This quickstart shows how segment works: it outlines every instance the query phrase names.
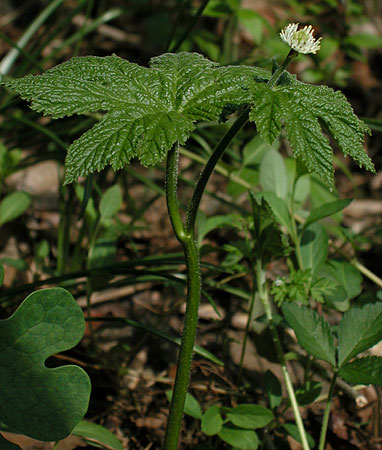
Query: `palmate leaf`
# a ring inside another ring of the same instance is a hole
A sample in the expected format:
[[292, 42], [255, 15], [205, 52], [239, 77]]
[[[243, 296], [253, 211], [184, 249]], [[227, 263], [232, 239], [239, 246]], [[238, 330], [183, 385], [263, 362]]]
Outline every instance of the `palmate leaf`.
[[31, 108], [56, 118], [89, 112], [107, 111], [102, 120], [77, 140], [69, 147], [66, 162], [65, 182], [69, 183], [77, 178], [102, 169], [109, 164], [116, 170], [122, 168], [133, 157], [138, 157], [143, 165], [148, 166], [161, 161], [175, 142], [184, 143], [195, 128], [194, 122], [198, 120], [216, 120], [227, 104], [239, 105], [249, 103], [249, 92], [246, 86], [254, 76], [269, 77], [267, 70], [240, 66], [222, 67], [195, 53], [163, 54], [151, 60], [149, 69], [114, 56], [102, 57], [91, 56], [74, 58], [37, 76], [29, 75], [21, 79], [9, 81], [6, 85], [31, 102]]
[[281, 131], [282, 122], [284, 123], [287, 137], [290, 143], [296, 158], [301, 159], [310, 171], [317, 173], [329, 187], [333, 187], [333, 151], [328, 140], [322, 131], [322, 126], [328, 131], [344, 154], [349, 155], [362, 167], [374, 172], [374, 165], [363, 148], [364, 133], [369, 131], [368, 127], [355, 115], [350, 105], [343, 94], [325, 86], [314, 86], [300, 82], [289, 76], [287, 82], [279, 84], [272, 88], [265, 84], [252, 82], [250, 87], [253, 97], [251, 101], [253, 105], [250, 115], [250, 119], [255, 122], [261, 135], [267, 143], [272, 144]]

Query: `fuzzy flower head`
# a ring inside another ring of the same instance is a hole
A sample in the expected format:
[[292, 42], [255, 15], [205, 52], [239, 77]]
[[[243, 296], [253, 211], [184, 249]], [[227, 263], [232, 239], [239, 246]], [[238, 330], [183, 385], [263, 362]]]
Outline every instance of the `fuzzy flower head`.
[[311, 53], [315, 54], [320, 48], [320, 44], [321, 38], [316, 40], [313, 36], [313, 30], [311, 25], [305, 27], [298, 31], [298, 23], [288, 24], [288, 26], [280, 32], [280, 36], [283, 41], [288, 44], [291, 48], [300, 53], [306, 54]]

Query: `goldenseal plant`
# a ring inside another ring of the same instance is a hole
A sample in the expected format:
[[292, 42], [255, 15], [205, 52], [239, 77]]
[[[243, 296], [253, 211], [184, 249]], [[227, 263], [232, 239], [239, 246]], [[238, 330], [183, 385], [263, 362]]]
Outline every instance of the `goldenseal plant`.
[[[189, 381], [197, 327], [201, 287], [200, 257], [196, 239], [195, 222], [201, 199], [209, 179], [218, 161], [242, 127], [252, 121], [264, 141], [271, 145], [280, 134], [283, 127], [295, 157], [307, 171], [316, 173], [329, 188], [333, 189], [333, 151], [327, 133], [345, 155], [349, 155], [362, 167], [374, 172], [374, 165], [363, 148], [364, 135], [371, 131], [354, 113], [351, 106], [343, 95], [325, 86], [315, 86], [300, 82], [285, 70], [290, 60], [300, 53], [316, 53], [320, 46], [320, 39], [314, 40], [311, 25], [298, 31], [298, 24], [290, 24], [281, 34], [281, 38], [292, 47], [284, 63], [272, 71], [250, 66], [221, 66], [196, 53], [167, 53], [152, 59], [148, 67], [143, 67], [114, 55], [103, 57], [90, 56], [73, 58], [39, 75], [6, 81], [4, 85], [31, 103], [31, 108], [56, 119], [76, 114], [103, 113], [101, 120], [69, 146], [65, 162], [65, 184], [76, 182], [79, 177], [85, 177], [110, 165], [115, 170], [122, 169], [135, 157], [145, 166], [153, 166], [166, 159], [165, 185], [168, 214], [176, 237], [183, 248], [187, 274], [187, 294], [183, 333], [164, 444], [164, 450], [175, 450], [178, 445], [182, 418]], [[226, 111], [241, 111], [212, 152], [197, 182], [184, 219], [179, 208], [177, 196], [179, 146], [185, 145], [197, 122], [212, 122], [226, 117]], [[275, 335], [289, 397], [293, 408], [304, 449], [309, 447], [290, 378], [287, 372], [279, 341]], [[271, 311], [260, 264], [257, 271], [257, 285], [271, 324]]]

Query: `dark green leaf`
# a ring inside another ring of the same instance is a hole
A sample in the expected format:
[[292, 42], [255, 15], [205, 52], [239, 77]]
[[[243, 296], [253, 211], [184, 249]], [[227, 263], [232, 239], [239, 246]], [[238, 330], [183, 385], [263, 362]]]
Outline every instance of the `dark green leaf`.
[[85, 323], [81, 309], [68, 291], [61, 288], [54, 288], [37, 291], [28, 296], [13, 315], [8, 319], [0, 321], [0, 420], [14, 430], [31, 437], [45, 441], [54, 441], [62, 439], [70, 433], [84, 415], [87, 409], [91, 387], [89, 377], [81, 368], [71, 365], [50, 369], [45, 366], [45, 360], [51, 355], [71, 348], [77, 344], [84, 333]]
[[343, 94], [326, 86], [315, 86], [303, 83], [299, 83], [297, 89], [289, 88], [295, 96], [295, 101], [299, 101], [303, 104], [305, 109], [309, 110], [321, 120], [322, 120], [330, 133], [336, 141], [339, 147], [345, 155], [350, 155], [360, 166], [375, 173], [374, 165], [363, 148], [364, 134], [370, 132], [367, 126], [355, 115], [351, 105]]
[[[93, 269], [96, 268], [100, 268], [104, 266], [112, 265], [115, 261], [116, 257], [116, 244], [108, 239], [102, 238], [98, 238], [89, 256], [89, 267]], [[99, 275], [95, 276], [98, 277]]]
[[310, 293], [313, 300], [323, 303], [327, 297], [332, 295], [339, 290], [340, 286], [338, 282], [334, 279], [322, 277], [317, 279], [311, 284]]
[[[202, 411], [198, 401], [197, 402], [196, 398], [189, 393], [187, 393], [186, 396], [185, 404], [184, 409], [184, 413], [196, 419], [201, 420], [202, 418]], [[173, 392], [172, 390], [168, 390], [167, 392], [166, 390], [166, 395], [170, 403], [172, 398]]]
[[259, 173], [259, 181], [264, 191], [273, 192], [279, 197], [285, 199], [287, 195], [287, 175], [284, 161], [280, 153], [273, 149], [269, 149], [261, 161]]
[[18, 217], [26, 211], [29, 206], [31, 202], [30, 196], [24, 192], [20, 191], [18, 192], [14, 192], [5, 197], [0, 203], [0, 226]]
[[256, 258], [261, 259], [263, 265], [267, 264], [270, 260], [282, 257], [288, 254], [289, 250], [288, 242], [279, 228], [271, 208], [267, 202], [263, 197], [250, 195], [254, 227], [252, 232], [254, 249], [253, 250]]
[[332, 149], [328, 140], [322, 132], [322, 124], [326, 127], [344, 154], [348, 154], [360, 165], [375, 173], [374, 165], [363, 148], [364, 133], [369, 131], [365, 124], [356, 117], [351, 106], [340, 92], [336, 92], [325, 86], [315, 86], [302, 83], [288, 76], [288, 82], [280, 84], [272, 88], [265, 84], [253, 82], [249, 89], [253, 95], [250, 119], [255, 121], [261, 135], [270, 144], [280, 133], [282, 120], [284, 122], [287, 136], [296, 157], [302, 160], [308, 169], [318, 174], [331, 189], [333, 185]]
[[271, 208], [274, 215], [276, 219], [280, 224], [285, 226], [290, 234], [292, 233], [292, 224], [287, 204], [285, 200], [278, 197], [272, 192], [262, 192], [261, 195], [267, 202]]
[[254, 431], [234, 427], [227, 424], [228, 425], [223, 425], [222, 430], [217, 434], [221, 439], [231, 445], [231, 446], [245, 450], [255, 450], [258, 448], [259, 442], [257, 435]]
[[288, 323], [295, 332], [300, 345], [310, 354], [319, 359], [325, 360], [333, 366], [336, 364], [334, 339], [328, 323], [314, 311], [304, 306], [300, 307], [294, 303], [283, 303], [282, 308], [283, 313]]
[[309, 300], [309, 295], [308, 288], [311, 278], [311, 269], [291, 271], [289, 278], [280, 277], [272, 284], [271, 293], [274, 297], [275, 302], [280, 306], [284, 302], [300, 302], [303, 304], [308, 304]]
[[243, 149], [243, 166], [249, 166], [258, 165], [261, 161], [266, 153], [269, 151], [269, 146], [257, 133], [249, 142], [247, 142]]
[[265, 374], [265, 385], [271, 409], [277, 408], [281, 404], [282, 398], [282, 389], [281, 384], [278, 378], [269, 370]]
[[[88, 265], [91, 269], [100, 268], [111, 265], [116, 262], [116, 254], [117, 250], [115, 242], [103, 237], [97, 239], [89, 255]], [[113, 276], [106, 273], [91, 276], [89, 279], [92, 289], [96, 290], [104, 287]]]
[[297, 401], [300, 406], [305, 406], [309, 405], [315, 401], [317, 399], [321, 392], [322, 388], [322, 384], [319, 382], [310, 381], [312, 382], [309, 382], [304, 386], [296, 391], [296, 397]]
[[122, 205], [122, 195], [120, 187], [116, 184], [106, 190], [101, 199], [99, 208], [101, 217], [101, 221], [106, 221], [114, 216], [120, 209]]
[[4, 269], [0, 261], [0, 287], [2, 286], [4, 278]]
[[4, 257], [0, 259], [0, 262], [4, 265], [12, 267], [18, 270], [23, 271], [28, 269], [28, 265], [27, 265], [26, 261], [25, 261], [21, 259], [17, 259], [6, 257]]
[[269, 24], [263, 16], [257, 12], [251, 9], [244, 9], [242, 6], [237, 12], [237, 16], [240, 24], [247, 30], [247, 32], [251, 34], [255, 44], [260, 44], [263, 34], [263, 26], [267, 24], [269, 28], [271, 28]]
[[328, 236], [323, 226], [318, 223], [314, 223], [307, 227], [301, 236], [300, 250], [304, 269], [311, 269], [313, 276], [326, 260], [328, 252]]
[[320, 275], [332, 278], [338, 282], [345, 290], [347, 299], [351, 299], [359, 295], [362, 289], [361, 285], [362, 283], [362, 276], [358, 270], [348, 262], [346, 261], [331, 260], [325, 264], [320, 271]]
[[352, 384], [361, 384], [368, 385], [370, 384], [378, 386], [382, 386], [382, 357], [374, 356], [369, 356], [371, 357], [358, 358], [346, 364], [340, 369], [339, 374], [344, 380]]
[[83, 438], [87, 441], [93, 442], [96, 444], [100, 444], [108, 449], [113, 450], [123, 450], [122, 444], [116, 436], [104, 427], [100, 425], [86, 421], [82, 421], [73, 429], [72, 434]]
[[369, 33], [357, 33], [347, 37], [343, 40], [346, 44], [350, 44], [358, 47], [375, 48], [382, 48], [382, 38], [380, 35]]
[[373, 346], [382, 339], [382, 303], [366, 304], [363, 308], [353, 307], [344, 314], [339, 326], [339, 367], [341, 368], [347, 361]]
[[278, 97], [273, 90], [269, 88], [266, 84], [256, 83], [251, 88], [251, 90], [254, 95], [252, 102], [252, 108], [250, 114], [250, 120], [255, 122], [261, 136], [270, 146], [273, 143], [280, 133], [281, 129], [281, 124], [282, 112], [279, 103]]
[[313, 223], [326, 217], [330, 216], [347, 207], [352, 201], [352, 199], [344, 199], [338, 200], [333, 202], [327, 203], [319, 207], [312, 210], [306, 220], [303, 227], [304, 229]]
[[206, 235], [212, 231], [219, 228], [228, 227], [239, 228], [242, 220], [241, 216], [237, 214], [216, 215], [209, 218], [205, 218], [200, 210], [198, 213], [198, 241], [201, 242]]
[[236, 426], [241, 428], [250, 429], [262, 428], [269, 424], [274, 418], [273, 413], [268, 409], [258, 405], [246, 404], [241, 404], [234, 408], [227, 414], [227, 418]]
[[212, 436], [220, 432], [222, 428], [223, 424], [223, 420], [220, 411], [220, 407], [216, 405], [213, 405], [206, 410], [202, 417], [201, 422], [201, 431], [207, 435]]

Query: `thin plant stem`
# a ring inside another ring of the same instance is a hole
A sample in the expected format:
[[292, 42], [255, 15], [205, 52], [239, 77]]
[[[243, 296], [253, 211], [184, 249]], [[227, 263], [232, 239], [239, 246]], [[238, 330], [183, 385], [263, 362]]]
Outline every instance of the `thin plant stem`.
[[203, 1], [197, 11], [192, 20], [186, 29], [180, 37], [176, 43], [171, 49], [170, 51], [174, 53], [178, 51], [183, 42], [184, 42], [199, 19], [203, 12], [209, 2], [209, 0], [203, 0]]
[[252, 320], [253, 312], [255, 301], [256, 293], [256, 289], [253, 288], [252, 290], [249, 309], [248, 316], [243, 339], [240, 358], [239, 364], [239, 368], [238, 372], [237, 381], [240, 382], [242, 375], [243, 368], [243, 364], [246, 347], [249, 331]]
[[306, 434], [296, 398], [292, 383], [287, 369], [286, 362], [276, 327], [273, 321], [273, 317], [267, 291], [265, 284], [265, 273], [262, 267], [261, 259], [257, 259], [255, 267], [255, 273], [257, 284], [258, 293], [263, 305], [275, 348], [281, 367], [287, 391], [295, 417], [295, 421], [298, 429], [302, 445], [304, 450], [309, 450], [310, 448], [307, 439]]
[[235, 34], [237, 30], [237, 19], [236, 14], [232, 14], [228, 19], [225, 25], [225, 29], [221, 59], [223, 65], [228, 63], [237, 59], [236, 51], [238, 46], [234, 44], [235, 38]]
[[[251, 106], [247, 105], [243, 111], [230, 128], [221, 139], [213, 151], [202, 172], [192, 197], [187, 213], [186, 225], [185, 228], [186, 232], [194, 228], [197, 213], [201, 199], [207, 183], [216, 165], [226, 149], [236, 135], [247, 122], [249, 117]], [[272, 76], [267, 84], [272, 87], [276, 84], [292, 59], [298, 55], [298, 54], [295, 50], [291, 49], [285, 60]]]
[[176, 4], [177, 16], [174, 22], [171, 30], [165, 44], [164, 49], [165, 52], [169, 52], [171, 44], [175, 36], [178, 27], [181, 23], [188, 8], [191, 0], [184, 0], [183, 2], [181, 1], [176, 1], [177, 5]]
[[299, 269], [303, 269], [302, 255], [301, 252], [300, 243], [300, 239], [297, 232], [296, 222], [294, 209], [295, 197], [296, 181], [297, 183], [296, 177], [293, 183], [293, 185], [290, 206], [290, 210], [292, 229], [292, 236], [291, 236], [294, 244], [295, 250], [295, 254]]
[[[100, 216], [98, 216], [93, 228], [89, 242], [89, 248], [87, 257], [86, 268], [89, 270], [91, 266], [93, 254], [96, 242], [99, 232], [101, 226], [100, 221]], [[91, 298], [93, 291], [91, 278], [89, 277], [86, 281], [86, 310], [87, 318], [90, 319], [91, 317]], [[96, 352], [98, 357], [100, 354], [100, 350], [97, 343], [95, 332], [93, 325], [91, 321], [89, 321], [89, 330], [92, 343]]]
[[334, 389], [335, 387], [337, 376], [337, 372], [335, 369], [333, 376], [330, 387], [327, 399], [327, 401], [323, 417], [323, 421], [322, 423], [320, 437], [319, 446], [319, 450], [324, 450], [326, 438], [326, 434], [328, 426], [328, 423], [330, 412]]
[[193, 229], [189, 233], [185, 233], [177, 202], [177, 184], [178, 172], [179, 144], [175, 145], [167, 154], [166, 179], [166, 197], [169, 216], [175, 235], [183, 247], [187, 270], [187, 297], [186, 308], [183, 331], [175, 381], [164, 443], [164, 450], [176, 450], [178, 445], [182, 416], [189, 382], [194, 345], [196, 334], [198, 318], [198, 309], [200, 300], [201, 284], [199, 258], [199, 254]]
[[57, 258], [57, 270], [58, 274], [63, 274], [66, 270], [68, 243], [70, 227], [68, 222], [70, 222], [70, 210], [68, 210], [68, 202], [66, 198], [69, 194], [67, 187], [63, 185], [60, 192], [60, 220], [58, 229]]
[[269, 87], [273, 88], [280, 78], [288, 65], [292, 59], [296, 57], [299, 53], [292, 49], [291, 49], [283, 63], [279, 66], [267, 83]]
[[[88, 25], [89, 19], [94, 6], [94, 0], [88, 0], [87, 2], [87, 6], [85, 14], [85, 19], [81, 27], [81, 29], [85, 29]], [[73, 54], [73, 56], [77, 56], [79, 53], [81, 45], [83, 40], [83, 36], [81, 36], [81, 37], [77, 42], [74, 49]]]
[[185, 230], [189, 232], [194, 229], [196, 217], [200, 202], [206, 186], [211, 175], [216, 165], [226, 149], [233, 139], [244, 125], [246, 124], [249, 118], [250, 106], [247, 106], [242, 113], [236, 120], [231, 127], [220, 140], [213, 151], [202, 172], [194, 192], [187, 211], [187, 216]]

